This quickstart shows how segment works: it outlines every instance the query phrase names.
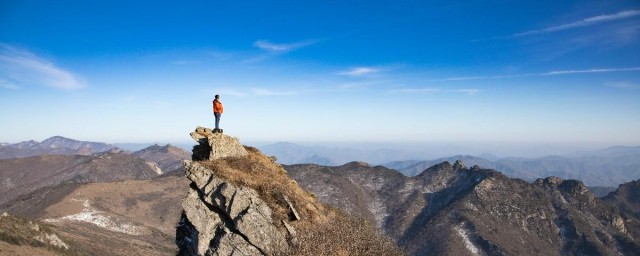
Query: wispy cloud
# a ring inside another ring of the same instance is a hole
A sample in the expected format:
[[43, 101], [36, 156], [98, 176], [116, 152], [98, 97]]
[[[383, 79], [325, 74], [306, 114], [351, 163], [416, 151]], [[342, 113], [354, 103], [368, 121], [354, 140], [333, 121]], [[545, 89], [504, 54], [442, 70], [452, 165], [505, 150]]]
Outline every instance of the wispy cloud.
[[461, 93], [469, 95], [474, 95], [480, 92], [482, 90], [476, 89], [449, 89], [429, 88], [406, 88], [402, 89], [394, 89], [388, 90], [388, 92], [393, 93], [448, 93]]
[[640, 67], [631, 67], [629, 68], [603, 68], [597, 69], [575, 70], [562, 70], [539, 73], [516, 74], [512, 75], [481, 76], [455, 77], [436, 79], [428, 80], [431, 81], [453, 81], [476, 80], [495, 79], [518, 78], [525, 77], [548, 76], [570, 75], [573, 74], [598, 73], [621, 72], [640, 71]]
[[245, 88], [240, 90], [236, 89], [222, 89], [215, 93], [224, 96], [244, 97], [251, 96], [286, 96], [295, 95], [299, 92], [288, 90], [290, 91], [281, 91], [263, 88]]
[[258, 48], [273, 53], [284, 53], [315, 44], [318, 40], [308, 40], [296, 42], [288, 43], [275, 43], [265, 40], [256, 40], [253, 45]]
[[634, 89], [639, 88], [638, 84], [637, 84], [631, 82], [623, 81], [620, 81], [616, 82], [607, 82], [606, 81], [605, 86], [614, 88], [623, 89]]
[[190, 65], [199, 63], [199, 61], [193, 60], [179, 60], [172, 62], [172, 64], [177, 65]]
[[25, 85], [40, 85], [63, 89], [78, 89], [86, 86], [86, 83], [82, 79], [44, 59], [37, 56], [28, 51], [15, 48], [5, 44], [0, 44], [0, 79], [4, 80], [4, 87], [13, 87]]
[[265, 61], [269, 59], [298, 49], [312, 45], [318, 42], [318, 40], [308, 40], [296, 42], [288, 43], [275, 43], [265, 40], [258, 40], [254, 42], [253, 46], [258, 48], [262, 50], [262, 53], [248, 58], [243, 61], [245, 63], [259, 63]]
[[577, 70], [569, 70], [553, 71], [545, 73], [544, 73], [539, 74], [545, 76], [552, 75], [564, 75], [569, 74], [590, 73], [599, 73], [614, 72], [635, 71], [640, 71], [640, 67], [631, 67], [629, 68], [603, 68], [599, 69]]
[[252, 88], [250, 92], [254, 95], [261, 96], [285, 96], [298, 94], [296, 92], [292, 91], [275, 91], [267, 89], [261, 88]]
[[362, 76], [371, 74], [381, 72], [381, 69], [372, 67], [356, 67], [351, 69], [339, 72], [338, 74], [342, 75], [351, 76]]
[[20, 87], [11, 82], [1, 79], [0, 80], [0, 88], [9, 89], [19, 89]]
[[540, 29], [527, 31], [514, 34], [510, 37], [517, 37], [548, 33], [566, 30], [582, 27], [591, 26], [606, 22], [617, 20], [624, 19], [637, 16], [640, 16], [640, 10], [625, 10], [617, 13], [613, 14], [600, 15], [587, 18], [577, 21], [559, 25], [553, 26], [548, 27]]

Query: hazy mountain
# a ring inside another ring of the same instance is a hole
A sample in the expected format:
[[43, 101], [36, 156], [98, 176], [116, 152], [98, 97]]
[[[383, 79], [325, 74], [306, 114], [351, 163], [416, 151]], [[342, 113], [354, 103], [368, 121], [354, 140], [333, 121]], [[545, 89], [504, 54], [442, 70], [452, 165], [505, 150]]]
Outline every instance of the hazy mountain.
[[366, 217], [378, 225], [387, 234], [394, 238], [409, 255], [532, 255], [634, 255], [640, 248], [640, 224], [636, 218], [625, 214], [596, 197], [579, 181], [552, 177], [538, 180], [534, 183], [508, 178], [497, 171], [477, 168], [467, 168], [459, 162], [453, 165], [446, 162], [431, 167], [414, 177], [407, 177], [393, 170], [380, 166], [371, 167], [363, 163], [354, 162], [341, 166], [331, 167], [308, 164], [285, 166], [290, 175], [306, 189], [310, 190], [322, 201], [344, 209], [349, 212]]
[[0, 159], [20, 158], [47, 154], [50, 155], [90, 155], [95, 153], [104, 152], [116, 147], [105, 143], [80, 141], [59, 136], [55, 136], [41, 142], [33, 141], [34, 140], [20, 142], [15, 144], [10, 144], [0, 147]]
[[617, 188], [615, 187], [601, 187], [598, 186], [594, 187], [588, 187], [588, 189], [598, 197], [601, 198], [606, 196], [610, 194], [609, 193], [616, 191]]
[[397, 170], [408, 176], [414, 176], [433, 164], [443, 161], [451, 161], [458, 158], [471, 165], [478, 165], [484, 168], [496, 169], [511, 177], [520, 178], [531, 181], [541, 177], [556, 176], [566, 179], [576, 179], [581, 180], [590, 186], [615, 187], [622, 183], [640, 178], [640, 152], [639, 147], [615, 147], [599, 151], [584, 153], [580, 156], [567, 157], [559, 156], [550, 156], [530, 159], [524, 158], [501, 158], [493, 161], [482, 158], [470, 156], [457, 156], [425, 161], [397, 161], [384, 164], [384, 166]]
[[[556, 176], [566, 179], [578, 179], [591, 186], [615, 187], [622, 183], [640, 178], [640, 147], [617, 146], [599, 150], [575, 153], [564, 156], [550, 156], [531, 158], [508, 157], [503, 158], [487, 153], [478, 156], [466, 155], [457, 155], [429, 160], [424, 160], [433, 149], [427, 150], [416, 146], [399, 149], [372, 146], [366, 147], [337, 147], [305, 146], [293, 143], [281, 142], [258, 147], [266, 154], [277, 156], [279, 164], [297, 164], [310, 163], [324, 165], [339, 165], [353, 161], [361, 161], [373, 164], [381, 164], [389, 168], [395, 169], [408, 176], [415, 176], [432, 165], [445, 161], [452, 162], [459, 159], [470, 165], [478, 165], [484, 168], [498, 169], [506, 175], [531, 181], [541, 177]], [[460, 152], [465, 151], [461, 147]]]
[[484, 158], [477, 157], [465, 155], [458, 155], [454, 156], [442, 158], [432, 160], [427, 160], [421, 161], [415, 160], [399, 161], [395, 161], [383, 164], [385, 167], [396, 170], [407, 176], [415, 176], [421, 173], [426, 169], [432, 166], [445, 161], [451, 162], [455, 162], [456, 160], [460, 160], [467, 164], [471, 166], [476, 165], [483, 167], [483, 168], [498, 169], [499, 166], [493, 162]]
[[162, 169], [163, 173], [174, 171], [182, 168], [182, 161], [187, 160], [191, 158], [191, 153], [186, 151], [181, 148], [176, 147], [169, 144], [162, 146], [155, 144], [139, 151], [134, 152], [132, 155], [148, 161], [154, 162]]
[[[124, 150], [133, 151], [131, 152], [139, 151], [148, 147], [159, 144], [165, 144], [163, 143], [113, 143], [114, 146], [120, 148]], [[194, 145], [193, 143], [171, 143], [171, 145], [182, 149], [187, 151], [191, 151]]]
[[263, 152], [268, 155], [272, 155], [277, 157], [279, 163], [287, 164], [310, 163], [333, 165], [342, 164], [353, 161], [362, 161], [372, 163], [383, 163], [400, 159], [411, 159], [419, 157], [420, 153], [403, 150], [376, 147], [360, 148], [322, 147], [324, 146], [305, 146], [297, 144], [285, 142], [280, 142], [257, 147]]
[[604, 198], [605, 201], [617, 207], [622, 211], [627, 213], [637, 219], [640, 219], [640, 180], [630, 182], [620, 185], [616, 191], [611, 193]]
[[621, 157], [624, 159], [629, 156], [635, 156], [640, 155], [640, 146], [615, 146], [599, 150], [589, 151], [583, 152], [579, 152], [571, 154], [568, 156], [577, 157], [587, 157], [591, 156], [602, 157]]
[[33, 191], [39, 188], [71, 182], [75, 183], [115, 181], [137, 179], [149, 179], [162, 173], [155, 163], [151, 163], [129, 154], [116, 150], [87, 156], [77, 155], [45, 155], [23, 158], [0, 160], [0, 204], [19, 196]]

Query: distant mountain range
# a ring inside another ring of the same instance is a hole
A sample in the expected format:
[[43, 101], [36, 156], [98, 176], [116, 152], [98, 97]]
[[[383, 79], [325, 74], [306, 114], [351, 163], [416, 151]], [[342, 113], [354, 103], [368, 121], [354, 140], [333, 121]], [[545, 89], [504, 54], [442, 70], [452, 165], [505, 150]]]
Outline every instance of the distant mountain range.
[[100, 152], [104, 152], [114, 148], [115, 146], [99, 142], [93, 142], [79, 141], [59, 136], [55, 136], [39, 142], [33, 140], [10, 144], [6, 143], [0, 147], [0, 159], [20, 158], [47, 154], [54, 155], [89, 155]]
[[[304, 193], [367, 220], [393, 239], [409, 255], [636, 255], [640, 248], [640, 184], [640, 180], [623, 184], [603, 198], [597, 198], [581, 181], [543, 176], [548, 173], [567, 175], [582, 171], [585, 178], [607, 179], [597, 175], [597, 169], [608, 168], [610, 177], [620, 177], [624, 169], [636, 170], [638, 148], [616, 147], [608, 149], [560, 157], [525, 158], [500, 158], [493, 156], [456, 156], [431, 162], [422, 160], [386, 162], [395, 169], [358, 162], [335, 166], [311, 164], [284, 165], [288, 175], [309, 192]], [[181, 210], [180, 204], [190, 186], [182, 172], [180, 162], [191, 157], [189, 153], [171, 145], [152, 145], [132, 153], [112, 147], [104, 147], [102, 151], [86, 155], [70, 153], [82, 148], [92, 148], [81, 142], [59, 137], [52, 143], [27, 142], [0, 146], [0, 151], [9, 146], [14, 150], [20, 147], [24, 155], [37, 154], [33, 156], [0, 160], [0, 211], [46, 224], [59, 238], [78, 252], [93, 255], [176, 255], [176, 226]], [[378, 161], [386, 161], [384, 150], [360, 152], [356, 150], [304, 151], [294, 145], [280, 144], [298, 159], [330, 163], [353, 154]], [[224, 165], [261, 174], [256, 156], [227, 161]], [[7, 219], [13, 227], [23, 226], [21, 230], [33, 230], [34, 223], [27, 220]], [[527, 176], [531, 182], [510, 178], [492, 169]], [[0, 251], [4, 250], [5, 236], [0, 229]], [[240, 175], [233, 177], [249, 183], [254, 181]], [[401, 156], [402, 152], [390, 150], [389, 155]], [[260, 159], [271, 165], [273, 160], [265, 156]], [[315, 210], [307, 206], [297, 206], [307, 212]], [[555, 168], [569, 172], [549, 172]], [[31, 248], [33, 254], [38, 254], [38, 248]], [[296, 183], [292, 180], [282, 184]], [[394, 170], [403, 170], [407, 175]]]
[[640, 178], [640, 147], [628, 147], [620, 146], [594, 151], [575, 153], [564, 156], [550, 156], [534, 158], [522, 158], [510, 157], [502, 158], [489, 154], [483, 154], [479, 156], [458, 155], [430, 160], [424, 160], [421, 155], [417, 152], [384, 148], [370, 149], [341, 148], [298, 145], [291, 143], [281, 142], [258, 147], [265, 154], [276, 156], [280, 164], [297, 164], [310, 163], [322, 165], [340, 165], [352, 161], [361, 161], [376, 165], [380, 164], [389, 168], [397, 170], [408, 176], [415, 176], [432, 165], [446, 161], [462, 160], [469, 165], [477, 165], [483, 168], [489, 168], [499, 170], [508, 176], [532, 181], [540, 177], [556, 176], [566, 179], [579, 179], [589, 186], [596, 186], [614, 188], [623, 183]]
[[[150, 179], [167, 173], [179, 171], [183, 160], [190, 159], [190, 154], [182, 149], [169, 145], [162, 146], [154, 145], [136, 152], [126, 152], [105, 143], [87, 142], [56, 136], [39, 143], [34, 141], [28, 141], [10, 145], [0, 148], [0, 154], [13, 157], [6, 159], [0, 159], [0, 209], [3, 208], [2, 204], [21, 196], [32, 192], [41, 188], [69, 183], [108, 182], [128, 180]], [[28, 156], [18, 158], [15, 156]]]
[[361, 161], [374, 164], [380, 164], [400, 159], [402, 160], [411, 159], [419, 159], [421, 154], [417, 152], [413, 152], [409, 150], [402, 150], [387, 148], [360, 149], [354, 148], [329, 147], [319, 146], [307, 146], [286, 142], [279, 142], [258, 147], [264, 154], [277, 156], [279, 163], [286, 164], [312, 163], [324, 165], [341, 165], [348, 162], [355, 161]]
[[415, 176], [434, 164], [444, 161], [450, 161], [461, 160], [470, 165], [477, 165], [483, 168], [489, 168], [499, 170], [507, 176], [521, 178], [530, 181], [543, 177], [556, 176], [566, 179], [579, 179], [589, 186], [616, 187], [620, 184], [640, 178], [640, 147], [614, 147], [606, 149], [582, 153], [567, 157], [559, 156], [552, 156], [528, 159], [529, 158], [501, 158], [493, 160], [471, 156], [456, 156], [426, 161], [418, 161], [414, 160], [390, 162], [382, 165], [394, 169], [408, 176]]
[[[179, 192], [188, 184], [181, 171], [182, 161], [191, 158], [189, 152], [171, 145], [153, 145], [135, 152], [124, 151], [106, 143], [86, 142], [56, 136], [42, 142], [30, 141], [0, 146], [0, 156], [7, 159], [0, 159], [0, 211], [48, 223], [61, 239], [73, 249], [57, 250], [65, 255], [76, 255], [72, 252], [82, 252], [77, 255], [175, 255], [174, 236], [176, 219], [180, 213], [180, 202], [187, 191]], [[35, 247], [5, 246], [2, 239], [16, 234], [5, 234], [0, 229], [0, 254], [7, 249], [22, 248], [32, 254], [39, 254], [43, 249]], [[31, 224], [24, 227], [13, 223], [17, 233], [33, 229], [31, 222], [22, 221]], [[39, 245], [38, 241], [29, 242], [27, 238], [20, 238], [30, 245]], [[14, 237], [8, 241], [18, 240]]]

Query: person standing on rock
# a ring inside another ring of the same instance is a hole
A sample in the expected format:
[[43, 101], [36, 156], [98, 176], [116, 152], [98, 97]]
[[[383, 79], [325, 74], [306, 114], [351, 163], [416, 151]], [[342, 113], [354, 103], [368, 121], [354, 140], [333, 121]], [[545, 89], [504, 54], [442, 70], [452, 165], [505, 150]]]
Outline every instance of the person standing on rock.
[[223, 112], [223, 106], [221, 102], [219, 100], [219, 95], [215, 95], [215, 99], [213, 101], [213, 110], [215, 118], [215, 127], [214, 132], [221, 132], [223, 131], [219, 128], [219, 124], [221, 116]]

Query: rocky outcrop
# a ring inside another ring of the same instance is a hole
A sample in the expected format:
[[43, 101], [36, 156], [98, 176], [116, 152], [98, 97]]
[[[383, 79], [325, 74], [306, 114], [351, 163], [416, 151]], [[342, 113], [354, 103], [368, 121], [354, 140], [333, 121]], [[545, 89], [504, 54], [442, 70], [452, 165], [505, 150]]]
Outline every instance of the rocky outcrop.
[[248, 153], [244, 147], [239, 143], [237, 139], [220, 133], [214, 133], [211, 129], [202, 127], [197, 127], [195, 131], [190, 134], [191, 136], [199, 145], [195, 146], [193, 151], [192, 160], [213, 160], [228, 157], [239, 157], [246, 156]]
[[284, 235], [274, 224], [271, 210], [265, 202], [259, 198], [258, 193], [250, 188], [231, 184], [216, 176], [213, 171], [195, 162], [185, 161], [185, 172], [188, 179], [192, 181], [188, 196], [183, 200], [182, 205], [184, 210], [177, 233], [177, 242], [180, 248], [180, 255], [272, 255], [287, 249], [288, 245]]
[[242, 147], [235, 139], [219, 133], [214, 134], [208, 129], [199, 127], [191, 136], [200, 143], [193, 150], [193, 161], [184, 161], [185, 174], [190, 182], [187, 195], [182, 202], [183, 211], [176, 232], [176, 243], [180, 249], [178, 255], [288, 255], [305, 256], [328, 255], [381, 255], [396, 256], [401, 254], [393, 243], [374, 229], [370, 223], [358, 218], [354, 218], [335, 208], [327, 207], [318, 201], [314, 195], [302, 189], [274, 159], [251, 147]]

